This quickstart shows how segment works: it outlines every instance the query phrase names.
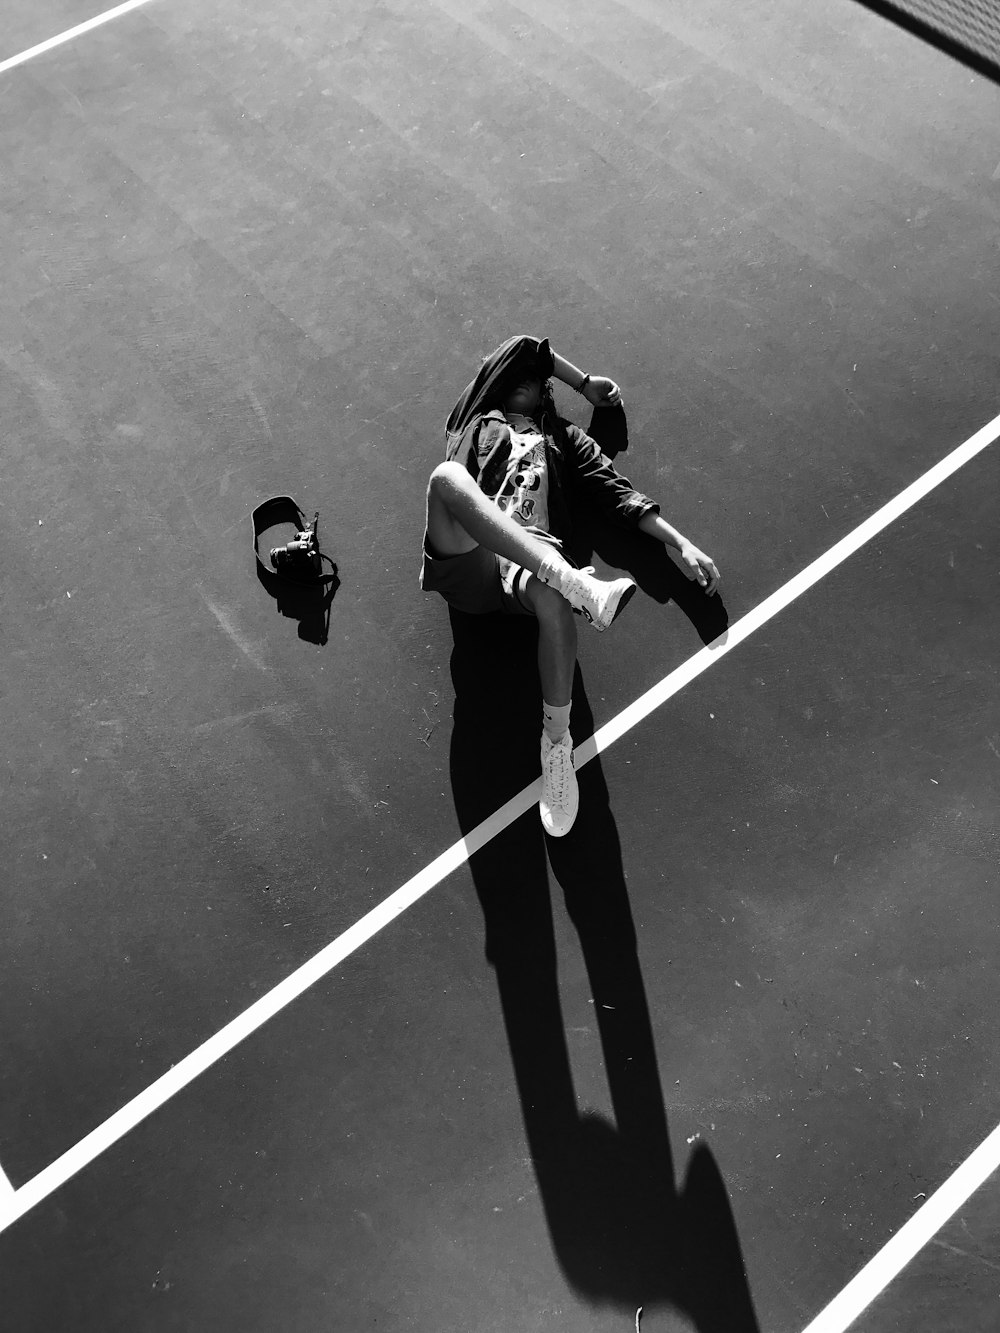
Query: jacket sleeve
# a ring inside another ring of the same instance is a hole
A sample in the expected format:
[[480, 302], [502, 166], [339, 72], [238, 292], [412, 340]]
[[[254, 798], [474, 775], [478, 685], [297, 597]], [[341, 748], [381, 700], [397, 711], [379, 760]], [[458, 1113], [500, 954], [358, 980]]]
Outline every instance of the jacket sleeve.
[[478, 451], [478, 441], [483, 418], [479, 415], [467, 423], [463, 430], [448, 433], [447, 439], [446, 456], [447, 461], [457, 461], [466, 467], [472, 477], [478, 481], [480, 470]]
[[584, 501], [607, 517], [629, 527], [634, 527], [647, 512], [659, 513], [659, 504], [644, 494], [635, 490], [627, 478], [617, 471], [595, 441], [576, 425], [565, 422], [566, 454], [570, 483], [577, 498]]
[[511, 451], [510, 431], [505, 421], [497, 416], [476, 417], [464, 430], [449, 437], [446, 459], [461, 463], [484, 493], [493, 498], [501, 488], [506, 474], [506, 463]]

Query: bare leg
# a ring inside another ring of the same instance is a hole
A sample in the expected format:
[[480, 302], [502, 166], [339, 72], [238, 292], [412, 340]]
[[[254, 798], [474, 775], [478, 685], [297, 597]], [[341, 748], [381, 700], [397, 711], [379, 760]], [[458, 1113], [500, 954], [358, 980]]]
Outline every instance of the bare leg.
[[445, 461], [431, 475], [427, 493], [427, 530], [430, 544], [439, 555], [446, 556], [467, 552], [480, 545], [500, 556], [511, 560], [537, 575], [542, 558], [563, 559], [558, 547], [526, 531], [486, 498], [463, 465]]
[[[427, 528], [430, 545], [442, 556], [462, 553], [481, 545], [537, 574], [542, 558], [561, 558], [559, 548], [526, 531], [486, 499], [464, 467], [448, 461], [436, 468], [430, 479], [427, 498]], [[534, 576], [526, 582], [525, 595], [539, 624], [538, 665], [544, 701], [558, 708], [570, 703], [577, 652], [577, 620], [567, 599]]]
[[534, 577], [528, 581], [525, 594], [538, 620], [538, 664], [543, 700], [553, 707], [562, 707], [571, 703], [572, 687], [577, 654], [577, 631], [576, 618], [568, 602], [557, 592]]

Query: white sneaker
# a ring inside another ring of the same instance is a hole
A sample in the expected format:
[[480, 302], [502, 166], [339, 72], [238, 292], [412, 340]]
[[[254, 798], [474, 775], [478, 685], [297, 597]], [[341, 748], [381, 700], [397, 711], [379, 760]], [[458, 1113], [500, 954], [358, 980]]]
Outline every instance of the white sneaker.
[[623, 577], [612, 580], [604, 580], [594, 577], [594, 566], [578, 569], [559, 561], [544, 559], [539, 570], [539, 578], [554, 588], [569, 601], [574, 610], [601, 632], [609, 627], [634, 595], [637, 586], [631, 578]]
[[541, 742], [542, 788], [539, 809], [541, 820], [545, 831], [552, 836], [558, 837], [567, 834], [575, 821], [579, 804], [579, 792], [574, 764], [573, 745], [569, 733], [559, 742], [553, 743], [543, 731]]

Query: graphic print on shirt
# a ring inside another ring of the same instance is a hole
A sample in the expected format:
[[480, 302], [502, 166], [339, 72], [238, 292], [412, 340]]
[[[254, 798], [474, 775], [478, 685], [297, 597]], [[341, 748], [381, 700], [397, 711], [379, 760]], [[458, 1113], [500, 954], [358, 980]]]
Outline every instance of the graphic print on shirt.
[[548, 508], [547, 504], [548, 482], [543, 436], [540, 432], [520, 433], [511, 430], [511, 453], [506, 461], [505, 477], [495, 497], [495, 502], [499, 508], [520, 524], [548, 530]]

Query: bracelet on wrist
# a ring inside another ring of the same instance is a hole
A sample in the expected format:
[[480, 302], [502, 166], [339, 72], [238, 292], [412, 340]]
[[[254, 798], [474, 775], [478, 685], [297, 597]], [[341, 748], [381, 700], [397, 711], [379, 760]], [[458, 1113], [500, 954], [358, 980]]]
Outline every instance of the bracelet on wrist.
[[576, 391], [581, 394], [583, 393], [591, 378], [591, 374], [586, 373], [580, 383], [577, 387]]

